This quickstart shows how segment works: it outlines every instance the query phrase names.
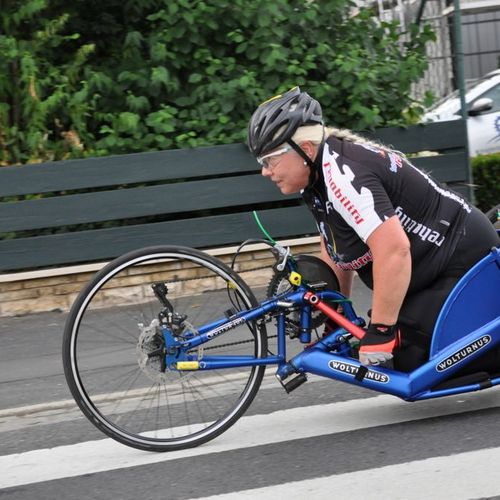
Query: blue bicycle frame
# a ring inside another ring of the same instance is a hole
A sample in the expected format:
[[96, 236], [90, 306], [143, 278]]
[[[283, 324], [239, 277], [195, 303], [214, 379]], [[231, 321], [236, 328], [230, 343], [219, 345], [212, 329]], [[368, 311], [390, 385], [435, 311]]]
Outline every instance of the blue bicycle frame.
[[[326, 302], [346, 300], [344, 296], [334, 291], [314, 291], [306, 286], [298, 285], [291, 291], [263, 302], [258, 306], [221, 319], [199, 328], [197, 333], [186, 336], [180, 341], [175, 339], [167, 326], [162, 327], [167, 349], [166, 362], [169, 369], [186, 370], [206, 370], [245, 366], [277, 365], [277, 378], [283, 381], [292, 375], [310, 373], [397, 396], [408, 401], [414, 401], [480, 390], [500, 384], [500, 376], [462, 385], [452, 384], [440, 389], [439, 384], [450, 379], [452, 375], [477, 358], [500, 343], [500, 249], [493, 249], [490, 254], [472, 268], [458, 283], [446, 301], [438, 318], [433, 336], [430, 359], [424, 364], [410, 373], [375, 367], [367, 367], [351, 356], [349, 338], [362, 336], [364, 320], [357, 316], [350, 302], [343, 302], [343, 315], [337, 312]], [[207, 355], [198, 356], [196, 348], [242, 324], [261, 320], [269, 314], [277, 317], [278, 350], [276, 355], [257, 356]], [[300, 310], [300, 341], [308, 346], [303, 351], [287, 361], [286, 348], [285, 315], [291, 308]], [[327, 315], [338, 327], [311, 345], [311, 313], [314, 308]]]

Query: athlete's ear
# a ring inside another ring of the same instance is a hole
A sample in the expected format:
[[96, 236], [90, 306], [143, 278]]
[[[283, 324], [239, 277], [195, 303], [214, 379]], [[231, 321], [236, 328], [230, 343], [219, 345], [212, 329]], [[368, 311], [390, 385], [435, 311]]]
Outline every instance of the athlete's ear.
[[316, 156], [317, 146], [310, 141], [305, 141], [300, 144], [301, 149], [305, 152], [307, 156], [313, 160], [314, 160], [315, 156]]

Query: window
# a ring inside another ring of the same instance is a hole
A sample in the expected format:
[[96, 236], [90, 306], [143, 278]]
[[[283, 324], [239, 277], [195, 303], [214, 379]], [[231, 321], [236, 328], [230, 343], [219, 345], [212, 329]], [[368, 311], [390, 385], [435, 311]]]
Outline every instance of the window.
[[485, 98], [490, 98], [493, 102], [493, 108], [485, 113], [500, 112], [500, 83], [497, 83], [496, 85], [484, 93], [469, 104], [469, 109], [477, 100]]

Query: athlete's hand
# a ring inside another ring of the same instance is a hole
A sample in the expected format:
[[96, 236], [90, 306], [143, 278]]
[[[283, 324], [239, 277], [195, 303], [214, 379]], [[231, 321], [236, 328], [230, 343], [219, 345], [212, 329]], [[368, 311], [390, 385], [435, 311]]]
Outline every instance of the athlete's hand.
[[393, 357], [393, 350], [398, 345], [400, 336], [398, 325], [392, 325], [376, 324], [370, 323], [365, 330], [365, 335], [360, 342], [359, 357], [360, 362], [365, 365], [381, 366], [383, 365], [388, 366]]

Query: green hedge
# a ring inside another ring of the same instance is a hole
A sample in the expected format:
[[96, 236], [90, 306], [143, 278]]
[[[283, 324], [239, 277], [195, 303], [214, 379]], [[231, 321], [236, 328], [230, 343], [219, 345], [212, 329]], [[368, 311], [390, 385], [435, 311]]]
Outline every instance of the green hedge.
[[481, 155], [471, 159], [475, 189], [476, 205], [483, 211], [487, 211], [493, 207], [500, 203], [500, 153], [493, 153], [495, 154]]
[[403, 34], [397, 22], [378, 22], [371, 10], [362, 8], [354, 16], [352, 0], [175, 0], [74, 0], [19, 0], [8, 2], [0, 1], [0, 165], [230, 143], [243, 141], [248, 119], [258, 103], [295, 85], [300, 85], [321, 101], [329, 124], [360, 130], [407, 122], [420, 109], [410, 96], [411, 85], [420, 79], [426, 68], [425, 44], [434, 37], [429, 28], [409, 25]]

